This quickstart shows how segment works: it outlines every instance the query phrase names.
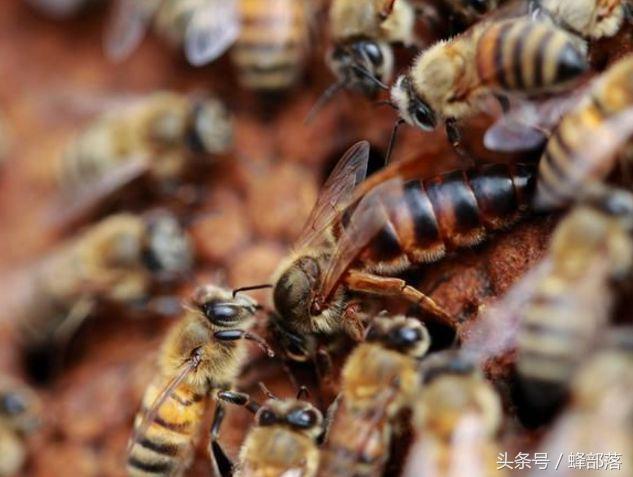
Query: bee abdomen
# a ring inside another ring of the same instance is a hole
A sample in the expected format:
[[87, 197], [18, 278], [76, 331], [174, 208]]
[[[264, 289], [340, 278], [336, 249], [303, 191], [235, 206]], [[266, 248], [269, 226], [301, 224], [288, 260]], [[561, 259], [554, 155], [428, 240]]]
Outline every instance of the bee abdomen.
[[[204, 410], [204, 403], [202, 397], [181, 389], [176, 389], [159, 408], [155, 417], [144, 432], [132, 443], [128, 457], [127, 466], [128, 475], [132, 477], [153, 475], [158, 476], [173, 476], [176, 469], [185, 469], [191, 456], [194, 440], [197, 434], [197, 429]], [[151, 384], [144, 397], [143, 409], [136, 418], [135, 427], [138, 429], [161, 388]]]
[[240, 81], [249, 88], [265, 90], [283, 89], [292, 85], [301, 72], [307, 37], [307, 23], [303, 2], [289, 0], [280, 3], [279, 0], [259, 2], [245, 0], [242, 5], [243, 25], [240, 37], [232, 52], [234, 60], [239, 70]]
[[501, 21], [490, 24], [482, 34], [477, 45], [476, 60], [478, 74], [482, 83], [505, 90], [532, 93], [553, 89], [567, 83], [587, 70], [588, 66], [585, 52], [580, 39], [576, 41], [571, 35], [553, 25], [524, 18]]

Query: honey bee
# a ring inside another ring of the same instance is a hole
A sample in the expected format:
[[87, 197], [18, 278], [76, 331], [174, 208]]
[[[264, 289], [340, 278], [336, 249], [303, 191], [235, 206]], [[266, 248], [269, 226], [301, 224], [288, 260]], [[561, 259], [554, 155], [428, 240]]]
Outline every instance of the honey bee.
[[574, 33], [588, 39], [596, 39], [613, 36], [619, 31], [626, 17], [626, 0], [538, 0], [536, 9], [541, 9], [561, 26]]
[[7, 376], [0, 376], [0, 476], [7, 477], [18, 475], [26, 460], [26, 451], [23, 441], [24, 436], [37, 428], [40, 422], [41, 404], [36, 394], [24, 385]]
[[[219, 392], [217, 398], [243, 406], [255, 414], [255, 423], [246, 436], [240, 450], [237, 465], [220, 472], [222, 477], [231, 475], [235, 477], [278, 476], [315, 477], [320, 457], [319, 441], [324, 432], [324, 421], [321, 412], [308, 402], [302, 399], [303, 387], [296, 399], [280, 399], [272, 395], [261, 405], [252, 400], [246, 394], [231, 391]], [[218, 462], [224, 458], [215, 446]]]
[[357, 346], [347, 360], [342, 371], [341, 394], [328, 431], [328, 437], [322, 449], [318, 475], [325, 477], [348, 476], [382, 476], [389, 454], [389, 449], [399, 414], [411, 405], [418, 389], [418, 362], [426, 353], [430, 345], [430, 337], [426, 328], [416, 319], [400, 315], [394, 317], [380, 316], [375, 318], [367, 334], [365, 342]]
[[139, 44], [147, 27], [153, 23], [158, 35], [175, 45], [184, 45], [186, 55], [190, 63], [197, 66], [207, 64], [220, 56], [232, 46], [232, 58], [238, 69], [238, 79], [243, 86], [257, 90], [282, 90], [294, 85], [302, 73], [308, 46], [310, 6], [309, 0], [142, 0], [119, 0], [113, 21], [106, 39], [106, 53], [116, 61], [127, 57]]
[[81, 208], [86, 208], [120, 189], [142, 175], [148, 175], [160, 185], [166, 186], [178, 180], [186, 170], [197, 158], [226, 153], [232, 143], [232, 127], [229, 113], [220, 101], [209, 98], [194, 98], [174, 93], [160, 92], [141, 100], [124, 111], [118, 110], [107, 113], [97, 120], [71, 143], [57, 165], [56, 178], [65, 203], [82, 203]]
[[[571, 397], [570, 404], [541, 444], [541, 449], [554, 455], [609, 453], [620, 458], [610, 464], [615, 466], [610, 468], [601, 465], [594, 471], [588, 471], [593, 475], [603, 475], [630, 468], [633, 464], [633, 436], [631, 432], [631, 423], [633, 419], [633, 402], [631, 398], [630, 391], [633, 386], [633, 354], [630, 348], [613, 346], [606, 347], [588, 358], [579, 369], [571, 384]], [[566, 477], [577, 476], [587, 472], [573, 469], [567, 466], [561, 466], [559, 475]], [[633, 337], [630, 326], [623, 329], [614, 329], [618, 334], [627, 333], [629, 338]], [[535, 472], [528, 475], [553, 475], [553, 470], [547, 472]]]
[[394, 67], [394, 55], [392, 49], [392, 44], [399, 43], [409, 46], [415, 42], [414, 30], [416, 13], [413, 4], [408, 0], [334, 0], [331, 4], [329, 14], [330, 35], [334, 45], [333, 49], [328, 53], [327, 62], [337, 79], [337, 87], [347, 87], [357, 90], [370, 97], [374, 97], [381, 88], [381, 84], [390, 81]]
[[562, 90], [588, 69], [586, 46], [582, 40], [547, 22], [521, 17], [478, 22], [462, 35], [438, 43], [423, 52], [417, 57], [407, 73], [398, 77], [391, 89], [391, 103], [398, 111], [401, 121], [426, 131], [434, 130], [440, 120], [444, 121], [449, 140], [456, 149], [460, 142], [460, 134], [456, 122], [482, 111], [491, 95], [498, 96], [505, 110], [508, 94], [530, 96]]
[[[248, 351], [243, 340], [254, 340], [272, 357], [272, 352], [260, 338], [248, 331], [259, 306], [249, 297], [214, 286], [209, 285], [196, 289], [183, 317], [170, 331], [163, 343], [158, 360], [158, 373], [147, 389], [143, 397], [141, 409], [135, 419], [134, 432], [128, 447], [127, 472], [130, 477], [151, 475], [164, 476], [181, 476], [191, 463], [194, 448], [199, 438], [204, 414], [211, 396], [215, 398], [216, 392], [230, 390]], [[222, 404], [217, 402], [212, 429], [212, 440], [217, 437], [224, 413]]]
[[526, 213], [534, 185], [532, 168], [528, 166], [489, 165], [477, 170], [451, 172], [438, 177], [422, 180], [414, 176], [405, 182], [398, 177], [383, 181], [362, 193], [355, 193], [354, 189], [365, 177], [370, 144], [364, 141], [353, 145], [342, 158], [326, 183], [293, 252], [279, 266], [274, 276], [273, 297], [276, 313], [271, 314], [270, 325], [279, 342], [291, 358], [297, 360], [307, 360], [306, 337], [333, 334], [342, 331], [357, 339], [362, 338], [363, 326], [357, 316], [360, 296], [364, 295], [400, 298], [417, 304], [434, 317], [455, 326], [444, 310], [431, 299], [396, 275], [416, 264], [436, 261], [452, 250], [474, 245], [484, 240], [488, 232], [505, 228]]
[[27, 348], [36, 351], [64, 345], [88, 316], [96, 309], [99, 302], [108, 301], [134, 306], [151, 303], [150, 294], [152, 287], [161, 282], [168, 283], [183, 277], [192, 267], [192, 251], [189, 238], [171, 214], [158, 212], [145, 216], [126, 214], [113, 215], [90, 227], [63, 245], [26, 274], [25, 295], [15, 312]]
[[496, 392], [467, 357], [450, 351], [433, 355], [423, 361], [422, 366], [423, 381], [420, 396], [414, 407], [414, 425], [415, 439], [406, 462], [403, 477], [414, 477], [425, 475], [448, 476], [470, 475], [483, 476], [504, 475], [504, 470], [496, 470], [495, 459], [499, 451], [496, 436], [500, 427], [502, 416], [501, 402]]
[[[630, 139], [633, 134], [630, 117], [620, 116], [621, 112], [630, 116], [633, 109], [633, 55], [629, 55], [613, 65], [604, 73], [597, 80], [571, 110], [566, 113], [550, 136], [539, 164], [537, 187], [537, 205], [542, 208], [552, 208], [564, 206], [577, 198], [580, 192], [587, 189], [591, 184], [603, 179], [613, 170], [616, 159], [626, 153], [625, 144], [632, 144]], [[628, 151], [630, 157], [633, 151]]]

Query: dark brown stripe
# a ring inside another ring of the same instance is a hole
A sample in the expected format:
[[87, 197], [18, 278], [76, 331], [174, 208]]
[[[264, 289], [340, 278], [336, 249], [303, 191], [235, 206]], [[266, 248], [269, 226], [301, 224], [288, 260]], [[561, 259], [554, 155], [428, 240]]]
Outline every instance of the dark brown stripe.
[[263, 14], [260, 12], [252, 12], [254, 13], [243, 15], [240, 20], [240, 27], [243, 29], [247, 28], [256, 29], [266, 29], [275, 30], [288, 27], [288, 26], [295, 27], [304, 21], [299, 15], [290, 18], [284, 14], [280, 15], [275, 12], [271, 13], [267, 12]]
[[142, 438], [138, 443], [143, 448], [149, 449], [157, 453], [167, 456], [176, 456], [180, 450], [180, 446], [174, 444], [154, 442], [147, 437]]
[[493, 227], [498, 221], [512, 217], [518, 211], [518, 205], [513, 183], [506, 165], [500, 164], [493, 164], [485, 167], [478, 171], [472, 170], [467, 172], [470, 185], [478, 204], [481, 216], [484, 220], [486, 227]]
[[494, 45], [494, 49], [492, 53], [494, 56], [493, 64], [496, 70], [496, 75], [498, 82], [503, 88], [508, 89], [509, 85], [506, 75], [506, 67], [503, 56], [503, 48], [507, 34], [513, 25], [513, 22], [506, 22], [502, 27], [496, 29], [497, 36]]
[[152, 473], [162, 475], [168, 475], [172, 468], [172, 462], [167, 462], [151, 463], [142, 461], [131, 455], [128, 459], [128, 465], [148, 473]]
[[529, 23], [522, 27], [518, 33], [512, 39], [514, 42], [511, 61], [513, 62], [512, 69], [514, 80], [514, 87], [521, 90], [525, 89], [526, 76], [524, 76], [523, 65], [523, 58], [525, 46], [525, 41], [532, 29], [532, 25]]
[[572, 159], [573, 151], [572, 149], [564, 138], [563, 133], [563, 127], [557, 127], [554, 131], [553, 136], [549, 139], [556, 141], [560, 147], [566, 159]]
[[567, 81], [578, 76], [582, 73], [587, 70], [588, 66], [587, 62], [580, 51], [579, 52], [571, 42], [572, 41], [567, 41], [563, 47], [558, 53], [558, 66], [556, 76], [556, 83]]
[[264, 66], [254, 64], [242, 65], [241, 70], [246, 74], [264, 74], [285, 73], [292, 72], [296, 70], [296, 65], [292, 63], [283, 62], [285, 63], [272, 64]]
[[556, 157], [552, 155], [552, 151], [546, 150], [542, 159], [544, 161], [549, 165], [551, 170], [558, 179], [562, 182], [567, 182], [567, 176], [561, 167]]
[[441, 242], [439, 229], [435, 215], [430, 202], [419, 180], [407, 182], [404, 189], [404, 199], [410, 215], [413, 221], [416, 244], [422, 247], [427, 247]]
[[174, 432], [179, 433], [184, 435], [188, 435], [189, 433], [188, 431], [191, 424], [188, 420], [180, 423], [173, 423], [163, 420], [160, 416], [156, 416], [154, 422], [158, 425]]
[[590, 98], [592, 106], [595, 108], [602, 118], [609, 116], [609, 113], [602, 103], [599, 97], [594, 93], [590, 93]]
[[570, 328], [565, 328], [563, 329], [555, 327], [550, 323], [538, 322], [527, 320], [522, 325], [522, 332], [526, 332], [538, 336], [554, 336], [562, 342], [567, 342], [565, 345], [571, 347], [580, 344], [585, 341], [586, 335], [581, 331]]
[[554, 33], [550, 28], [540, 40], [537, 48], [536, 55], [532, 60], [535, 70], [534, 80], [535, 82], [534, 87], [539, 88], [543, 87], [545, 83], [544, 72], [543, 68], [547, 54], [547, 49], [554, 35]]
[[387, 223], [380, 231], [370, 242], [368, 248], [371, 258], [375, 261], [388, 261], [396, 259], [402, 255], [403, 251], [401, 247], [396, 233], [391, 223]]
[[175, 392], [173, 392], [170, 396], [171, 398], [180, 404], [186, 407], [187, 407], [202, 400], [205, 396], [197, 394], [190, 395], [192, 396], [188, 399], [183, 397], [179, 395]]
[[562, 364], [568, 366], [576, 364], [577, 356], [576, 354], [563, 353], [565, 354], [548, 352], [546, 353], [539, 350], [533, 350], [531, 349], [527, 350], [521, 349], [519, 352], [519, 360], [532, 361], [536, 361], [555, 362], [556, 365]]
[[265, 55], [272, 53], [278, 54], [279, 53], [283, 53], [292, 52], [300, 50], [301, 45], [294, 41], [282, 42], [271, 42], [263, 41], [259, 42], [245, 41], [241, 41], [235, 45], [235, 49], [237, 52], [242, 51], [254, 52]]

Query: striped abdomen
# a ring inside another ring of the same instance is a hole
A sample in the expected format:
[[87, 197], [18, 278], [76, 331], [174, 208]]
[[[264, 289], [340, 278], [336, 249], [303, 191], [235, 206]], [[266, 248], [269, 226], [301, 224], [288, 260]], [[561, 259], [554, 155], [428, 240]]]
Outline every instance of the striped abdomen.
[[523, 165], [510, 166], [502, 164], [494, 164], [467, 171], [456, 171], [430, 179], [410, 181], [404, 184], [400, 200], [387, 210], [390, 220], [382, 230], [369, 244], [360, 257], [363, 264], [381, 273], [402, 270], [413, 264], [438, 260], [451, 250], [474, 245], [482, 241], [488, 232], [504, 228], [516, 221], [526, 212], [532, 197], [535, 172], [531, 166]]
[[605, 154], [588, 155], [582, 153], [595, 134], [608, 134], [609, 129], [600, 130], [610, 118], [627, 109], [633, 107], [633, 56], [629, 56], [611, 67], [585, 97], [580, 105], [565, 115], [551, 135], [539, 163], [536, 198], [540, 207], [561, 207], [573, 201], [590, 182], [604, 179], [613, 170], [618, 151], [605, 151]]
[[572, 80], [588, 69], [588, 64], [581, 39], [574, 41], [573, 37], [555, 26], [525, 18], [518, 18], [484, 25], [476, 46], [476, 63], [478, 76], [482, 84], [503, 90], [524, 92], [529, 94], [556, 89]]
[[[165, 476], [180, 476], [189, 465], [193, 452], [193, 447], [198, 436], [199, 431], [206, 405], [206, 396], [195, 394], [186, 385], [181, 385], [170, 395], [160, 407], [155, 417], [143, 434], [138, 436], [136, 440], [131, 444], [127, 462], [127, 472], [130, 477]], [[162, 380], [158, 380], [149, 386], [143, 398], [143, 409], [137, 416], [135, 422], [135, 431], [140, 426], [144, 416], [151, 407], [158, 395], [162, 392], [166, 383]]]
[[292, 86], [302, 72], [308, 37], [308, 26], [307, 5], [304, 0], [241, 0], [242, 28], [240, 36], [232, 51], [233, 60], [237, 66], [240, 81], [245, 87], [257, 90], [279, 90]]

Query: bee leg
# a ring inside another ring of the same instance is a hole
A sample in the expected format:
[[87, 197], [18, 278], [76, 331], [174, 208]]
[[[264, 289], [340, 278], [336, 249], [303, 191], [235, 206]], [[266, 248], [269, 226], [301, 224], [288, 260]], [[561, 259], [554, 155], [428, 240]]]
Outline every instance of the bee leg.
[[[225, 415], [225, 409], [222, 403], [217, 402], [210, 431], [209, 454], [211, 459], [213, 475], [221, 477], [229, 477], [233, 475], [233, 464], [224, 451], [219, 443], [217, 442], [221, 425]], [[218, 399], [220, 394], [218, 393]]]
[[226, 330], [215, 332], [214, 335], [215, 338], [221, 341], [235, 341], [240, 339], [244, 339], [252, 341], [258, 345], [269, 357], [274, 357], [275, 353], [265, 341], [264, 339], [257, 335], [253, 333], [247, 331], [235, 329], [236, 330]]
[[405, 280], [393, 277], [385, 277], [359, 271], [353, 270], [348, 273], [346, 280], [347, 286], [353, 291], [382, 296], [400, 297], [418, 305], [424, 310], [440, 320], [444, 323], [452, 327], [454, 326], [453, 320], [435, 301], [420, 291], [407, 284]]
[[246, 393], [235, 391], [219, 391], [217, 394], [217, 398], [235, 405], [243, 406], [248, 410], [253, 413], [257, 412], [260, 406], [257, 402], [251, 400], [249, 395]]
[[454, 150], [460, 157], [468, 162], [470, 167], [475, 165], [475, 163], [472, 156], [463, 148], [462, 141], [462, 135], [455, 118], [447, 118], [445, 121], [445, 129], [448, 140]]
[[501, 107], [503, 113], [506, 114], [510, 111], [511, 107], [510, 102], [507, 96], [506, 96], [502, 94], [498, 93], [494, 95]]

